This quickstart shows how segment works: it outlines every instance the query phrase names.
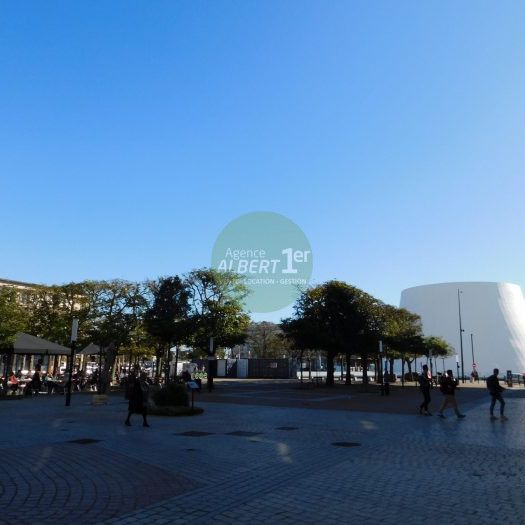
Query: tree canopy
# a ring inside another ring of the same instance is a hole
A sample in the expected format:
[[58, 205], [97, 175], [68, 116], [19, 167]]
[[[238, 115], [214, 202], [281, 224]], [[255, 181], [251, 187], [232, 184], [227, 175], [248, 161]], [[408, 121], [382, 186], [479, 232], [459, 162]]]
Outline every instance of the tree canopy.
[[327, 360], [327, 384], [334, 384], [334, 359], [337, 354], [346, 352], [349, 347], [359, 348], [363, 354], [373, 351], [372, 343], [377, 340], [383, 330], [384, 320], [381, 310], [382, 302], [358, 288], [341, 281], [334, 280], [308, 289], [301, 294], [294, 307], [294, 316], [290, 319], [285, 319], [282, 324], [283, 331], [303, 348], [318, 349], [325, 352]]
[[190, 316], [192, 324], [191, 345], [203, 353], [210, 353], [209, 339], [213, 337], [214, 343], [213, 354], [217, 347], [231, 347], [244, 342], [250, 318], [244, 311], [243, 300], [248, 293], [247, 287], [243, 284], [241, 276], [233, 272], [224, 272], [206, 268], [192, 271], [187, 275], [186, 280], [190, 294]]

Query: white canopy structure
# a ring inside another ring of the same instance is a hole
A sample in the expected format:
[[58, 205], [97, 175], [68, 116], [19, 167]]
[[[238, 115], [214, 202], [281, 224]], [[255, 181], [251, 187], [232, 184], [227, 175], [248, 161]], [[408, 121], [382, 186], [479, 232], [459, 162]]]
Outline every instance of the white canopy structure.
[[15, 354], [28, 354], [51, 355], [69, 355], [71, 351], [69, 348], [47, 340], [21, 332], [17, 334], [13, 347]]

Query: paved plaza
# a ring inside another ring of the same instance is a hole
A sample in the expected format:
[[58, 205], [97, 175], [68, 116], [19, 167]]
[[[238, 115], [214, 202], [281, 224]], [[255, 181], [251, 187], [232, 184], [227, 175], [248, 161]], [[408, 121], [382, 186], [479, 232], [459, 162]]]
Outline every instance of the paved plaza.
[[[90, 406], [90, 396], [76, 395], [67, 409], [61, 396], [0, 402], [3, 425], [0, 441], [0, 523], [21, 525], [37, 523], [54, 524], [79, 523], [248, 523], [252, 524], [335, 523], [524, 523], [525, 459], [524, 445], [525, 389], [507, 392], [508, 422], [488, 421], [488, 396], [482, 391], [461, 403], [467, 419], [426, 417], [405, 413], [371, 412], [338, 408], [345, 390], [319, 389], [307, 393], [285, 387], [278, 396], [279, 387], [272, 383], [261, 390], [264, 399], [292, 397], [289, 407], [250, 402], [249, 390], [237, 385], [221, 385], [217, 392], [218, 401], [209, 402], [209, 393], [195, 399], [206, 411], [200, 416], [173, 418], [150, 417], [151, 428], [143, 428], [139, 416], [132, 418], [133, 427], [125, 427], [126, 403], [121, 396], [111, 396], [107, 406]], [[412, 396], [415, 407], [420, 400], [416, 388], [403, 395]], [[398, 405], [395, 391], [389, 402]], [[298, 406], [303, 395], [307, 406]], [[434, 411], [440, 395], [435, 393]]]

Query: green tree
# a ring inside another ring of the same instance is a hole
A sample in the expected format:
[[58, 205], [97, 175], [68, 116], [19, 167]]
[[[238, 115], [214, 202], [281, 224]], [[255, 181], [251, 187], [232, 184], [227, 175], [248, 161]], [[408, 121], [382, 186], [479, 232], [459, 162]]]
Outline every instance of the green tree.
[[[26, 292], [25, 300], [29, 315], [32, 335], [50, 340], [66, 346], [70, 346], [71, 327], [73, 318], [79, 319], [80, 326], [84, 325], [90, 314], [90, 308], [89, 297], [85, 294], [86, 288], [85, 283], [70, 283], [63, 285], [39, 286]], [[86, 342], [82, 337], [81, 330], [79, 344]]]
[[235, 273], [218, 271], [214, 269], [205, 268], [192, 271], [185, 277], [190, 293], [190, 308], [191, 330], [190, 342], [193, 348], [199, 352], [208, 356], [208, 385], [210, 391], [213, 387], [213, 377], [215, 373], [215, 353], [218, 347], [229, 348], [244, 342], [246, 336], [246, 331], [250, 321], [249, 317], [244, 311], [243, 300], [249, 291], [242, 281], [242, 277]]
[[25, 331], [28, 327], [29, 323], [29, 318], [27, 310], [21, 305], [18, 297], [18, 293], [15, 288], [7, 287], [0, 287], [0, 352], [4, 352], [11, 351], [16, 337], [16, 333]]
[[435, 336], [428, 336], [423, 338], [425, 353], [427, 357], [435, 356], [433, 357], [449, 357], [454, 355], [454, 348], [447, 342], [443, 338]]
[[251, 322], [247, 330], [247, 335], [246, 342], [254, 354], [259, 358], [282, 357], [290, 352], [290, 346], [288, 340], [283, 337], [283, 332], [279, 325], [274, 323], [264, 321], [259, 323]]
[[7, 386], [8, 375], [13, 354], [13, 346], [17, 333], [26, 331], [28, 327], [28, 314], [26, 309], [20, 304], [19, 297], [19, 293], [16, 289], [9, 287], [0, 287], [0, 354], [5, 354], [5, 366], [3, 370], [5, 386]]
[[132, 336], [137, 327], [141, 322], [143, 314], [147, 306], [142, 284], [121, 280], [113, 280], [111, 281], [90, 281], [85, 283], [85, 290], [90, 302], [90, 313], [87, 326], [87, 334], [94, 343], [105, 349], [105, 363], [102, 371], [101, 386], [102, 394], [108, 390], [113, 372], [115, 360], [119, 349], [128, 347], [132, 342]]
[[363, 381], [367, 381], [366, 369], [369, 355], [377, 352], [377, 342], [383, 329], [384, 320], [380, 308], [382, 303], [362, 290], [343, 282], [333, 280], [318, 286], [312, 287], [302, 293], [294, 307], [294, 318], [282, 321], [283, 330], [304, 348], [316, 348], [325, 352], [327, 361], [327, 384], [332, 385], [334, 381], [334, 358], [340, 353], [350, 354], [353, 350], [360, 353], [363, 364]]
[[419, 316], [405, 309], [396, 307], [389, 305], [384, 305], [383, 309], [385, 320], [384, 335], [385, 351], [390, 363], [390, 374], [393, 374], [394, 359], [400, 359], [402, 362], [402, 377], [404, 380], [404, 367], [406, 362], [411, 375], [411, 366], [415, 356], [422, 355], [424, 343], [422, 333], [421, 320]]
[[300, 366], [300, 380], [303, 381], [303, 362], [306, 357], [310, 366], [308, 368], [309, 376], [311, 379], [311, 357], [315, 355], [317, 349], [312, 346], [316, 340], [316, 336], [315, 329], [307, 318], [296, 316], [290, 318], [282, 319], [280, 326], [283, 334], [283, 338], [288, 341], [288, 345], [291, 350], [291, 354], [298, 358]]
[[[433, 375], [437, 369], [437, 359], [442, 358], [451, 357], [454, 353], [454, 348], [447, 342], [441, 337], [432, 336], [428, 336], [423, 338], [423, 344], [422, 346], [425, 356], [431, 359], [430, 363], [435, 366], [433, 371]], [[431, 361], [433, 357], [434, 361]]]
[[[175, 373], [177, 368], [179, 345], [187, 341], [191, 327], [189, 319], [190, 306], [189, 302], [190, 294], [187, 284], [178, 276], [164, 277], [148, 283], [148, 288], [151, 295], [151, 301], [144, 315], [144, 328], [158, 343], [159, 353], [157, 353], [157, 363], [160, 362], [161, 355], [166, 355], [166, 362], [168, 367], [170, 347], [176, 346]], [[169, 371], [166, 369], [166, 377], [169, 381]], [[159, 371], [157, 366], [157, 376]]]

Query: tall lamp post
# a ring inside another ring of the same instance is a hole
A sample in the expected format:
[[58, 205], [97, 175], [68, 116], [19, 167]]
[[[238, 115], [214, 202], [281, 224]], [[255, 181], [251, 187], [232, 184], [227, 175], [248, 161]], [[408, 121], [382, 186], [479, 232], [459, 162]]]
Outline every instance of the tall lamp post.
[[477, 366], [476, 363], [474, 355], [474, 350], [473, 337], [473, 333], [470, 334], [471, 344], [472, 360], [472, 364], [473, 372], [475, 371]]
[[71, 400], [72, 378], [73, 369], [76, 343], [77, 339], [78, 326], [79, 322], [75, 317], [72, 321], [71, 334], [71, 350], [69, 366], [68, 379], [66, 398], [65, 402], [65, 406], [70, 406]]
[[465, 383], [464, 372], [464, 358], [463, 349], [462, 334], [464, 331], [462, 327], [461, 309], [461, 305], [460, 294], [462, 293], [459, 289], [457, 290], [458, 304], [459, 321], [460, 343], [461, 366], [461, 370], [462, 382]]
[[209, 352], [207, 364], [208, 364], [207, 371], [207, 388], [210, 393], [213, 389], [213, 379], [215, 372], [214, 368], [216, 361], [214, 354], [214, 338], [210, 336], [209, 343]]
[[385, 395], [385, 387], [383, 375], [383, 342], [381, 339], [379, 342], [379, 356], [378, 363], [379, 361], [378, 381], [380, 385], [380, 389], [381, 395]]

